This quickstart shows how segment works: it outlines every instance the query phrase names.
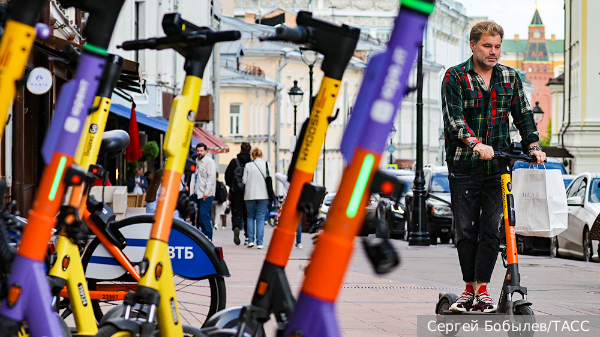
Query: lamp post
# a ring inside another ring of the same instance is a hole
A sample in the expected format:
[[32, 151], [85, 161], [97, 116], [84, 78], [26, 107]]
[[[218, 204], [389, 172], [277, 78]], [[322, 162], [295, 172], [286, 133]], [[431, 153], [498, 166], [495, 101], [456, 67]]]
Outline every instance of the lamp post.
[[[318, 52], [309, 49], [304, 47], [300, 47], [300, 51], [302, 60], [309, 68], [309, 109], [312, 110], [314, 100], [313, 93], [313, 69], [316, 62], [319, 56]], [[326, 149], [325, 144], [325, 140], [324, 138], [323, 147], [323, 165], [322, 163], [323, 171], [323, 186], [325, 186], [325, 153]]]
[[303, 91], [297, 86], [298, 82], [297, 80], [294, 80], [294, 84], [292, 88], [288, 91], [288, 94], [293, 105], [294, 109], [294, 136], [296, 136], [297, 120], [297, 106], [301, 103], [303, 95]]
[[396, 131], [395, 126], [392, 126], [392, 130], [390, 134], [390, 145], [388, 146], [389, 158], [389, 164], [393, 164], [393, 152], [395, 151], [395, 147], [393, 145], [393, 137]]
[[539, 101], [536, 101], [535, 104], [536, 104], [534, 108], [533, 106], [532, 113], [533, 111], [534, 120], [537, 126], [538, 123], [542, 120], [544, 113], [544, 112], [539, 106]]
[[409, 245], [426, 246], [430, 246], [430, 239], [428, 229], [425, 201], [426, 193], [423, 166], [423, 61], [422, 56], [423, 48], [422, 44], [419, 49], [418, 57], [417, 70], [417, 131], [416, 168], [413, 192], [414, 196], [413, 205], [414, 210], [412, 215], [411, 228], [409, 239]]

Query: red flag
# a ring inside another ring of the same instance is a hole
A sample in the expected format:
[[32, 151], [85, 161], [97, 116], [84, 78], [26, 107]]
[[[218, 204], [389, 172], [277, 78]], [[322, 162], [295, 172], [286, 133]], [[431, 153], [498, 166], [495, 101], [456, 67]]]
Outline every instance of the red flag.
[[132, 100], [132, 106], [131, 111], [130, 122], [128, 131], [130, 139], [130, 143], [126, 150], [125, 155], [125, 159], [128, 161], [137, 161], [142, 155], [142, 151], [140, 143], [138, 127], [135, 108], [136, 106]]

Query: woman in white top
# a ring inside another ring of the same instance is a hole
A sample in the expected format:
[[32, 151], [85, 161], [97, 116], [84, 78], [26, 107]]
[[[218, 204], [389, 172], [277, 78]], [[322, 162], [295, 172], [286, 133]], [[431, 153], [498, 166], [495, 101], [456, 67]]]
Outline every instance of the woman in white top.
[[[271, 165], [262, 159], [263, 155], [261, 149], [255, 148], [252, 152], [252, 162], [246, 164], [244, 168], [243, 179], [245, 186], [244, 199], [246, 204], [247, 212], [248, 248], [254, 247], [255, 237], [258, 250], [263, 248], [264, 224], [267, 219], [269, 198], [267, 189], [265, 179], [273, 171]], [[255, 228], [256, 229], [256, 238], [255, 236]]]

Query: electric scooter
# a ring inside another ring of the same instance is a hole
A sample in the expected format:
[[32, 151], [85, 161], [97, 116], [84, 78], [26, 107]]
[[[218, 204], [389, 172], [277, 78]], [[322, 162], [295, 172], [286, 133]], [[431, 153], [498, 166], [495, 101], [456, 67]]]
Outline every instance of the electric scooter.
[[[535, 323], [534, 311], [529, 307], [533, 304], [527, 300], [527, 288], [520, 285], [520, 275], [518, 267], [518, 257], [516, 241], [514, 199], [512, 193], [511, 175], [513, 164], [517, 161], [537, 162], [536, 157], [523, 153], [521, 143], [512, 143], [508, 148], [494, 152], [494, 159], [499, 159], [501, 170], [501, 181], [506, 241], [505, 245], [500, 244], [500, 251], [506, 272], [496, 312], [492, 313], [483, 313], [479, 311], [457, 312], [449, 311], [450, 306], [457, 300], [458, 296], [452, 293], [440, 293], [438, 302], [436, 306], [437, 323], [451, 323], [456, 315], [471, 315], [475, 314], [494, 315], [506, 315], [511, 322], [526, 323]], [[445, 336], [452, 336], [458, 333], [459, 329], [442, 332]], [[522, 332], [516, 336], [533, 336], [533, 330], [529, 335]], [[521, 300], [513, 298], [516, 293], [520, 294]], [[515, 315], [527, 316], [515, 320]]]

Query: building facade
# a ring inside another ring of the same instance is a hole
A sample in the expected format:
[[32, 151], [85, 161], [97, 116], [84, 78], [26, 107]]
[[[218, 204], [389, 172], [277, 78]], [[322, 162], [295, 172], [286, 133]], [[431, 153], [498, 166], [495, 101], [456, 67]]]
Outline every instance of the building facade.
[[[593, 14], [600, 11], [600, 2], [587, 0], [577, 0], [565, 2], [565, 48], [564, 99], [556, 104], [563, 107], [554, 114], [557, 122], [552, 124], [552, 134], [551, 145], [567, 150], [572, 156], [572, 174], [578, 174], [584, 172], [598, 172], [600, 148], [597, 143], [600, 135], [600, 110], [596, 109], [594, 89], [600, 87], [600, 64], [595, 62], [596, 56], [600, 50], [600, 41], [595, 35], [600, 29], [600, 21], [594, 19]], [[555, 89], [556, 99], [560, 99], [560, 82]]]
[[[254, 19], [247, 22], [223, 15], [222, 29], [237, 29], [243, 34], [241, 40], [221, 45], [220, 64], [229, 74], [247, 72], [246, 78], [228, 78], [221, 76], [221, 105], [219, 113], [221, 122], [218, 136], [228, 143], [233, 152], [219, 160], [219, 171], [223, 172], [233, 155], [239, 153], [239, 143], [247, 141], [260, 147], [266, 158], [270, 158], [277, 172], [286, 173], [291, 161], [295, 143], [294, 128], [299, 135], [303, 122], [309, 117], [309, 68], [303, 61], [299, 46], [288, 43], [258, 41], [260, 36], [273, 34], [275, 29], [271, 26], [256, 23]], [[353, 58], [346, 70], [334, 111], [339, 109], [338, 118], [330, 124], [325, 144], [325, 152], [321, 154], [315, 174], [315, 183], [325, 185], [330, 192], [337, 190], [344, 164], [339, 148], [342, 136], [362, 78], [362, 73], [366, 64], [359, 59]], [[294, 85], [294, 81], [298, 81], [298, 85], [304, 93], [302, 101], [296, 107], [296, 117], [294, 121], [294, 108], [287, 91]], [[313, 87], [313, 95], [317, 94], [324, 73], [320, 70], [321, 58], [314, 64]], [[285, 12], [290, 16], [296, 13]]]
[[548, 81], [558, 76], [564, 72], [564, 40], [557, 39], [553, 33], [549, 39], [546, 38], [545, 27], [537, 8], [528, 29], [527, 41], [520, 39], [519, 35], [515, 35], [514, 39], [505, 39], [502, 44], [502, 55], [501, 62], [514, 68], [522, 70], [526, 81], [536, 88], [531, 94], [531, 105], [535, 106], [535, 102], [539, 102], [539, 106], [544, 112], [543, 117], [537, 122], [538, 130], [542, 139], [549, 136], [547, 130], [553, 115], [552, 98], [552, 94], [547, 85]]

